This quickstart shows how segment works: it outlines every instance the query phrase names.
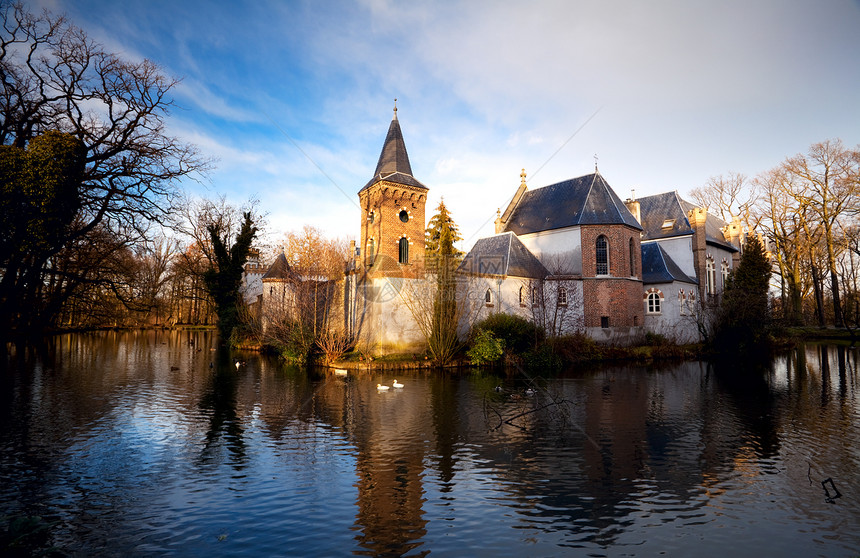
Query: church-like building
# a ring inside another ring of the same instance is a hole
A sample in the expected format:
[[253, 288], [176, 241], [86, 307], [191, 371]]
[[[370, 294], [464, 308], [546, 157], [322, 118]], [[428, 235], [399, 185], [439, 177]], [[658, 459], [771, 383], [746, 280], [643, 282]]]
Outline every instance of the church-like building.
[[[527, 187], [525, 170], [507, 208], [497, 212], [495, 235], [477, 240], [458, 268], [462, 300], [472, 311], [464, 312], [461, 333], [466, 334], [473, 321], [499, 311], [524, 316], [556, 335], [582, 331], [598, 340], [633, 341], [650, 330], [681, 342], [698, 341], [702, 303], [719, 296], [731, 269], [737, 264], [742, 237], [739, 223], [729, 224], [680, 198], [676, 192], [623, 201], [596, 167], [594, 173], [537, 188]], [[332, 289], [338, 300], [330, 307], [338, 316], [327, 322], [351, 334], [368, 353], [420, 351], [425, 343], [420, 324], [420, 306], [413, 303], [434, 281], [426, 276], [424, 244], [428, 187], [413, 176], [396, 108], [373, 176], [357, 193], [361, 209], [358, 244], [351, 243], [353, 258], [343, 279]], [[289, 276], [280, 257], [263, 279], [263, 309], [283, 299], [266, 301], [266, 294], [278, 292], [273, 284]]]

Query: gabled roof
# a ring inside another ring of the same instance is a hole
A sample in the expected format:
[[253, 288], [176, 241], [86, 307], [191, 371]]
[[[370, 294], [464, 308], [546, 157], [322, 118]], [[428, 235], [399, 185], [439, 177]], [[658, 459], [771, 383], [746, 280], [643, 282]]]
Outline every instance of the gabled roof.
[[525, 192], [517, 205], [505, 227], [505, 231], [511, 231], [518, 235], [581, 225], [601, 225], [622, 224], [641, 230], [641, 227], [622, 201], [598, 172]]
[[509, 276], [532, 278], [544, 278], [550, 274], [541, 263], [512, 232], [506, 232], [495, 236], [479, 239], [460, 264], [457, 271], [473, 275], [496, 276], [504, 277]]
[[641, 243], [642, 267], [642, 276], [643, 284], [669, 283], [676, 281], [694, 284], [698, 284], [697, 280], [686, 275], [674, 261], [657, 242]]
[[[638, 199], [640, 206], [641, 225], [644, 233], [641, 240], [656, 240], [693, 234], [693, 229], [687, 217], [688, 213], [697, 206], [680, 198], [677, 192], [668, 192]], [[706, 242], [733, 251], [738, 251], [725, 237], [721, 229], [727, 225], [724, 221], [709, 213], [706, 218], [705, 229]]]
[[427, 190], [427, 187], [412, 176], [412, 171], [396, 112], [396, 109], [388, 131], [373, 178], [359, 191], [365, 190], [376, 183], [384, 180]]
[[262, 278], [263, 281], [270, 280], [278, 280], [293, 279], [294, 274], [288, 263], [284, 253], [282, 251], [276, 258]]

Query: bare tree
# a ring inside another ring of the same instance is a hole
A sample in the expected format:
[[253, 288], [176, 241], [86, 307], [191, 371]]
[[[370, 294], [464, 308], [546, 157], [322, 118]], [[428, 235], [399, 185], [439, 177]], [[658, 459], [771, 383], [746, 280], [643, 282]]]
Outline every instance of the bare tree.
[[832, 299], [835, 326], [843, 326], [843, 319], [840, 298], [837, 262], [839, 247], [835, 239], [840, 220], [860, 210], [860, 156], [857, 152], [846, 149], [840, 140], [828, 140], [820, 143], [813, 144], [805, 155], [799, 154], [786, 160], [784, 164], [785, 172], [794, 176], [802, 183], [804, 189], [795, 194], [796, 198], [809, 208], [822, 228], [824, 246], [826, 253], [826, 267], [830, 277], [830, 292]]
[[744, 174], [731, 172], [726, 176], [721, 175], [709, 178], [705, 185], [694, 189], [690, 192], [690, 196], [696, 204], [705, 207], [711, 212], [718, 215], [726, 222], [732, 222], [735, 217], [739, 218], [746, 226], [748, 230], [754, 229], [755, 221], [752, 209], [756, 202], [756, 193]]
[[[45, 11], [36, 16], [19, 3], [3, 5], [0, 40], [0, 144], [24, 149], [38, 136], [53, 132], [64, 132], [84, 145], [84, 169], [78, 185], [76, 215], [72, 226], [63, 229], [63, 236], [51, 250], [43, 251], [22, 270], [3, 261], [4, 275], [0, 291], [0, 322], [5, 328], [25, 314], [30, 320], [35, 312], [19, 313], [23, 302], [42, 314], [35, 317], [40, 324], [50, 323], [60, 308], [53, 301], [41, 308], [43, 300], [27, 300], [26, 292], [39, 291], [47, 265], [62, 251], [75, 260], [69, 251], [77, 247], [86, 250], [102, 234], [110, 235], [113, 241], [130, 245], [143, 239], [151, 222], [164, 222], [172, 210], [179, 179], [206, 170], [209, 164], [199, 157], [194, 147], [168, 134], [165, 123], [173, 103], [170, 94], [177, 81], [166, 77], [152, 61], [131, 62], [106, 51], [72, 23]], [[92, 282], [94, 277], [74, 278], [67, 274], [81, 268], [66, 265], [60, 302], [65, 302], [78, 295], [66, 287]], [[19, 323], [22, 328], [34, 325]]]

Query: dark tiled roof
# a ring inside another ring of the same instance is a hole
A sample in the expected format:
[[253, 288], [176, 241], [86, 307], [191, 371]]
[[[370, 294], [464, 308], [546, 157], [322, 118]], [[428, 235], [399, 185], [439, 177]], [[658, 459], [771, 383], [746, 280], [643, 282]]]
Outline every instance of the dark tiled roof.
[[642, 272], [643, 284], [667, 283], [677, 281], [688, 283], [697, 284], [697, 281], [684, 273], [680, 268], [657, 242], [641, 244], [642, 266]]
[[383, 180], [420, 188], [427, 189], [423, 184], [412, 176], [412, 171], [399, 123], [395, 115], [391, 122], [373, 178], [360, 190], [362, 191], [376, 183]]
[[284, 253], [282, 251], [276, 258], [262, 278], [262, 280], [266, 280], [270, 279], [275, 280], [281, 280], [293, 278], [293, 273], [287, 261]]
[[[641, 223], [644, 233], [641, 240], [654, 240], [693, 234], [693, 229], [687, 217], [688, 213], [697, 206], [680, 198], [677, 192], [668, 192], [638, 199], [640, 206]], [[717, 245], [732, 251], [738, 250], [725, 239], [721, 229], [726, 223], [708, 212], [705, 229], [706, 242]], [[667, 222], [671, 220], [671, 226], [663, 227]]]
[[526, 191], [506, 225], [506, 230], [511, 231], [518, 235], [579, 225], [624, 224], [641, 230], [640, 225], [617, 195], [599, 173], [595, 173], [561, 182], [534, 190]]
[[[641, 223], [643, 230], [642, 240], [652, 240], [693, 234], [692, 228], [681, 205], [681, 200], [676, 192], [668, 192], [650, 196], [639, 198]], [[668, 221], [672, 222], [671, 227], [662, 227]]]
[[522, 243], [513, 233], [507, 232], [495, 236], [479, 239], [463, 260], [458, 268], [459, 272], [475, 275], [508, 276], [535, 278], [544, 278], [550, 274], [541, 263]]

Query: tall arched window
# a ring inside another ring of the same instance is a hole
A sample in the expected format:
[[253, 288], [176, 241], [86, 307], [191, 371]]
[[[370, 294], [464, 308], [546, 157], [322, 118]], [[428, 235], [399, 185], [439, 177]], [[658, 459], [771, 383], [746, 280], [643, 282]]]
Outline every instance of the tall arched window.
[[596, 241], [596, 275], [609, 275], [608, 248], [608, 239], [603, 235], [599, 235]]
[[724, 290], [726, 288], [729, 277], [730, 270], [728, 262], [724, 260], [721, 264], [722, 286]]
[[636, 266], [635, 251], [635, 246], [633, 238], [629, 238], [629, 263], [630, 275], [631, 277], [636, 276]]
[[558, 297], [557, 304], [560, 306], [567, 306], [568, 302], [567, 295], [567, 291], [565, 287], [559, 287], [558, 292]]
[[518, 295], [519, 305], [522, 307], [526, 306], [526, 297], [525, 286], [520, 286]]
[[488, 306], [492, 306], [492, 291], [488, 288], [485, 293], [485, 304]]
[[372, 264], [374, 259], [375, 253], [375, 238], [370, 238], [367, 242], [367, 254], [368, 264]]
[[409, 264], [409, 243], [407, 238], [404, 237], [399, 240], [399, 264]]
[[716, 287], [715, 264], [713, 258], [709, 256], [706, 260], [706, 293], [713, 296], [716, 292]]

